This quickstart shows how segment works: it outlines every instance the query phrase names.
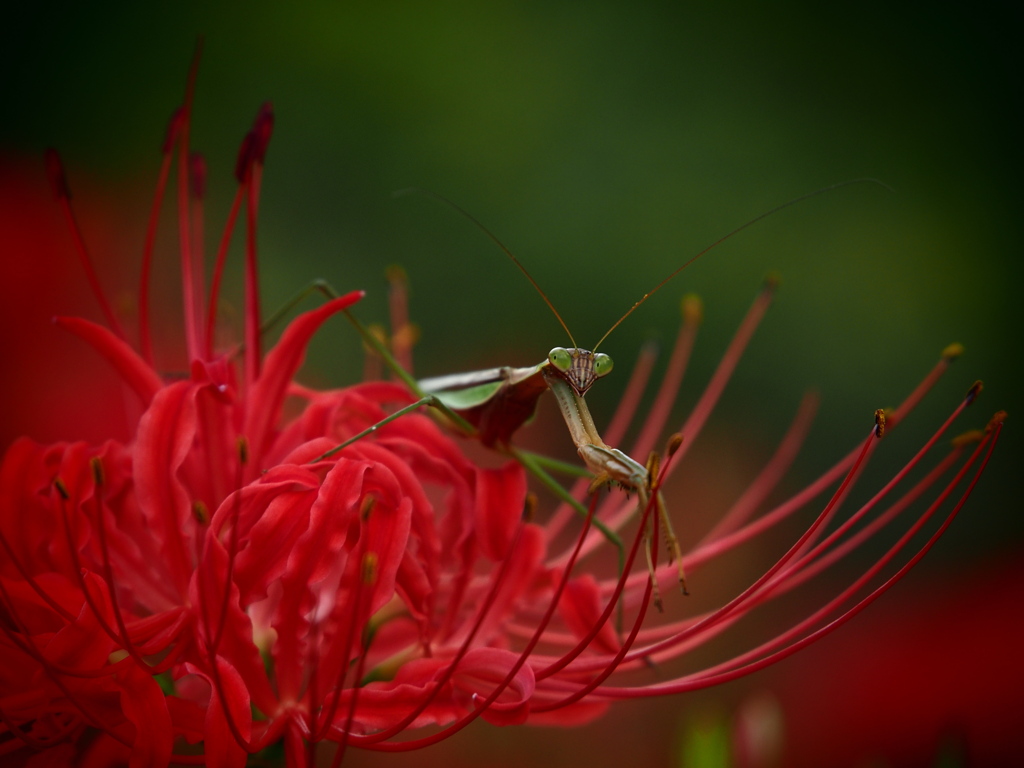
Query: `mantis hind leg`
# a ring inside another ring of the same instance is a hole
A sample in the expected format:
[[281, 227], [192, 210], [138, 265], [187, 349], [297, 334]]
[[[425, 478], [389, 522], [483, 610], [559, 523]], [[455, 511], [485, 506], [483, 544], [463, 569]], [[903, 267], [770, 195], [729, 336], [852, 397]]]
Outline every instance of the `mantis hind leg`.
[[[657, 507], [657, 519], [649, 518], [644, 531], [644, 550], [652, 583], [652, 600], [660, 613], [664, 610], [656, 570], [656, 555], [654, 551], [651, 525], [659, 525], [665, 541], [669, 563], [676, 563], [681, 592], [685, 595], [689, 595], [680, 544], [673, 528], [662, 494], [658, 491], [653, 498]], [[642, 514], [651, 500], [650, 492], [643, 484], [637, 487], [639, 500], [638, 511]]]
[[656, 559], [653, 549], [651, 526], [659, 524], [648, 519], [643, 535], [644, 537], [644, 545], [643, 547], [652, 584], [652, 600], [659, 613], [663, 612], [663, 605], [661, 597], [659, 584], [656, 573]]
[[656, 500], [658, 511], [658, 515], [665, 537], [665, 543], [668, 551], [669, 563], [675, 562], [677, 566], [678, 578], [681, 591], [684, 595], [689, 595], [685, 571], [682, 559], [681, 548], [661, 493], [659, 490], [656, 495]]

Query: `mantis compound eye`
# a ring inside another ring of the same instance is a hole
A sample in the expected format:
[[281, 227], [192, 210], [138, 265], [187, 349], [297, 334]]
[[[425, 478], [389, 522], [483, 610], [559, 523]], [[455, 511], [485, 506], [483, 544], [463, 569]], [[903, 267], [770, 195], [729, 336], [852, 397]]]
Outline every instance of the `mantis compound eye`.
[[548, 357], [550, 364], [563, 373], [567, 372], [571, 368], [572, 362], [572, 355], [567, 349], [560, 347], [556, 347], [549, 352]]
[[607, 354], [601, 353], [596, 353], [594, 357], [593, 369], [596, 376], [599, 377], [603, 377], [612, 371], [613, 367], [613, 361]]

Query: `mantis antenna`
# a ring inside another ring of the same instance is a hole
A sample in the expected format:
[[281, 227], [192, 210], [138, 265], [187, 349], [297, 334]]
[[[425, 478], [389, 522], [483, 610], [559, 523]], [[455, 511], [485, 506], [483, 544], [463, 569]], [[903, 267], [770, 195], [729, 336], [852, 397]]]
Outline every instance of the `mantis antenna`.
[[642, 297], [623, 315], [616, 321], [594, 346], [592, 351], [596, 351], [600, 345], [621, 323], [649, 298], [682, 271], [706, 253], [738, 233], [772, 215], [807, 199], [847, 186], [860, 183], [871, 183], [879, 185], [891, 192], [893, 189], [880, 180], [872, 178], [859, 178], [830, 185], [794, 198], [771, 209], [742, 224], [709, 245], [682, 264]]
[[[594, 346], [591, 352], [595, 351], [619, 325], [648, 299], [686, 268], [711, 250], [740, 232], [770, 216], [807, 199], [847, 186], [863, 183], [876, 184], [888, 190], [893, 191], [887, 184], [875, 178], [858, 178], [829, 185], [799, 196], [772, 208], [742, 224], [701, 250], [677, 268], [637, 301], [616, 321]], [[567, 334], [574, 347], [578, 346], [564, 321], [550, 300], [538, 284], [518, 259], [492, 232], [470, 213], [452, 201], [437, 193], [417, 187], [411, 187], [393, 192], [393, 197], [417, 193], [427, 196], [447, 205], [471, 221], [495, 243], [513, 262], [526, 277], [548, 306]]]
[[545, 302], [557, 319], [567, 334], [573, 346], [577, 345], [568, 327], [550, 300], [538, 284], [514, 254], [491, 231], [472, 215], [454, 202], [439, 194], [428, 190], [416, 187], [409, 187], [392, 193], [393, 198], [413, 194], [421, 194], [447, 205], [465, 217], [473, 223], [497, 245], [513, 262], [526, 277]]

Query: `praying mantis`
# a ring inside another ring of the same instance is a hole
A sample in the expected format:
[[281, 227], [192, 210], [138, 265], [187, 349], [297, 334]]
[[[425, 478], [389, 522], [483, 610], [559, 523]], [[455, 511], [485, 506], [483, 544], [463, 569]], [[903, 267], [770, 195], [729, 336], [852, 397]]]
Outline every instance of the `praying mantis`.
[[[688, 594], [681, 550], [661, 493], [654, 485], [657, 461], [653, 454], [646, 466], [602, 440], [585, 399], [586, 393], [597, 380], [612, 372], [613, 362], [610, 356], [595, 350], [619, 324], [657, 290], [686, 266], [680, 267], [622, 316], [591, 350], [579, 347], [568, 327], [547, 296], [517, 258], [481, 223], [450, 201], [428, 193], [467, 216], [504, 251], [530, 282], [557, 318], [573, 346], [552, 348], [542, 363], [524, 368], [505, 367], [420, 380], [417, 385], [424, 393], [435, 396], [445, 407], [463, 417], [477, 429], [481, 440], [486, 446], [508, 448], [512, 434], [534, 414], [540, 396], [547, 390], [554, 395], [579, 456], [594, 478], [590, 486], [591, 494], [603, 485], [615, 484], [638, 497], [638, 510], [642, 513], [653, 500], [666, 537], [670, 559], [676, 563], [681, 592]], [[653, 579], [654, 563], [650, 547], [644, 548]], [[618, 536], [603, 527], [601, 532], [618, 546]], [[661, 609], [660, 594], [655, 590], [655, 604]], [[536, 474], [536, 467], [526, 462], [526, 467]]]
[[[591, 350], [580, 348], [551, 301], [517, 258], [497, 237], [465, 210], [440, 195], [417, 189], [397, 193], [419, 192], [447, 204], [476, 224], [516, 265], [547, 304], [570, 339], [571, 347], [554, 347], [540, 364], [521, 368], [505, 367], [436, 377], [416, 381], [396, 361], [385, 344], [346, 311], [346, 315], [367, 342], [420, 399], [329, 452], [334, 453], [391, 420], [426, 404], [444, 412], [454, 423], [486, 445], [507, 452], [564, 501], [586, 517], [588, 511], [560, 485], [550, 477], [536, 456], [515, 449], [510, 442], [515, 431], [534, 415], [540, 396], [547, 390], [553, 393], [579, 456], [593, 478], [589, 491], [614, 483], [637, 496], [640, 513], [655, 503], [659, 522], [665, 532], [670, 559], [676, 563], [681, 592], [688, 594], [680, 547], [656, 479], [658, 459], [654, 453], [645, 465], [601, 439], [584, 397], [594, 383], [612, 371], [612, 358], [595, 350], [634, 311], [690, 264], [724, 241], [774, 213], [816, 195], [852, 184], [868, 182], [886, 186], [874, 179], [855, 179], [826, 187], [790, 200], [752, 219], [712, 243], [675, 269], [620, 317]], [[624, 549], [620, 538], [597, 519], [592, 523], [619, 551], [621, 565]], [[649, 546], [644, 548], [655, 589], [654, 602], [661, 609], [654, 573], [654, 555]]]
[[[652, 500], [656, 503], [659, 520], [664, 528], [671, 557], [677, 564], [680, 587], [684, 594], [688, 594], [680, 547], [661, 493], [653, 485], [655, 458], [644, 466], [620, 450], [605, 443], [599, 434], [584, 397], [587, 391], [597, 380], [611, 372], [613, 365], [609, 355], [573, 346], [552, 348], [545, 361], [532, 367], [520, 368], [507, 367], [422, 380], [417, 383], [423, 391], [435, 395], [447, 408], [466, 417], [477, 429], [484, 445], [507, 444], [512, 431], [533, 415], [538, 400], [545, 390], [550, 390], [555, 397], [578, 454], [594, 478], [590, 487], [591, 493], [604, 484], [614, 483], [638, 496], [638, 509], [642, 512]], [[653, 575], [654, 565], [650, 548], [645, 548], [649, 567]], [[656, 592], [655, 601], [660, 610], [660, 598]]]

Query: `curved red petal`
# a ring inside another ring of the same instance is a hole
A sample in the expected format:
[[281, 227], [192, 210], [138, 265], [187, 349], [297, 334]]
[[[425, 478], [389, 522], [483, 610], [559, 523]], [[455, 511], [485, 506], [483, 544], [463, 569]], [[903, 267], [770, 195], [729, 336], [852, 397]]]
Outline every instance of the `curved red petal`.
[[[604, 597], [596, 580], [592, 575], [587, 574], [568, 581], [559, 601], [558, 610], [566, 624], [576, 639], [580, 640], [588, 635], [605, 609]], [[619, 651], [620, 646], [610, 622], [606, 622], [593, 641], [601, 651], [613, 655]]]
[[[519, 660], [519, 653], [500, 649], [481, 647], [469, 651], [461, 661], [453, 679], [456, 687], [470, 693], [474, 704], [486, 699], [496, 685], [500, 684]], [[526, 721], [529, 715], [529, 706], [536, 684], [532, 667], [525, 663], [518, 670], [497, 700], [482, 713], [481, 717], [494, 725], [505, 725], [520, 724]]]
[[289, 324], [276, 346], [267, 354], [261, 374], [248, 395], [248, 410], [245, 421], [245, 433], [249, 440], [251, 454], [257, 466], [264, 451], [267, 447], [280, 412], [288, 387], [303, 361], [309, 341], [325, 320], [358, 301], [364, 294], [360, 291], [354, 291], [299, 316]]
[[158, 768], [169, 764], [173, 743], [170, 714], [164, 694], [152, 676], [144, 672], [134, 663], [120, 665], [114, 677], [121, 692], [120, 698], [122, 710], [127, 718], [136, 728], [129, 761], [129, 768]]
[[139, 397], [144, 405], [148, 405], [163, 385], [161, 379], [155, 372], [128, 344], [107, 328], [87, 320], [75, 317], [56, 317], [53, 322], [60, 327], [68, 330], [86, 341], [112, 365], [128, 385]]
[[195, 391], [197, 387], [190, 382], [176, 382], [160, 391], [140, 420], [133, 461], [138, 502], [162, 547], [163, 566], [171, 573], [172, 584], [179, 594], [184, 594], [192, 570], [185, 537], [194, 528], [189, 493], [178, 474], [193, 443], [196, 430]]
[[[204, 758], [207, 768], [244, 768], [248, 755], [233, 733], [228, 718], [238, 730], [241, 737], [247, 740], [251, 737], [252, 718], [248, 691], [237, 671], [225, 660], [219, 657], [215, 661], [217, 668], [216, 673], [203, 671], [191, 664], [186, 665], [186, 669], [206, 681], [210, 687], [210, 699], [207, 707], [204, 731]], [[219, 687], [215, 683], [214, 676], [220, 683]]]
[[480, 545], [484, 555], [493, 561], [500, 561], [507, 556], [516, 531], [522, 519], [526, 493], [526, 480], [522, 467], [514, 462], [508, 462], [498, 469], [482, 469], [477, 472], [476, 493], [477, 526]]

